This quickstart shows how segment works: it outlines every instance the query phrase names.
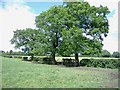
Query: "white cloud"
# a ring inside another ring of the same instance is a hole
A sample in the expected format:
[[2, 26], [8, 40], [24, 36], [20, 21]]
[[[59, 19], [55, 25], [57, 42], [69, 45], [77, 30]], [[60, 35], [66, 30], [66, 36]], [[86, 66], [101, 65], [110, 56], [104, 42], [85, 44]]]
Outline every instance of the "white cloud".
[[23, 4], [13, 3], [9, 3], [5, 5], [8, 5], [4, 8], [1, 8], [0, 11], [0, 31], [1, 29], [0, 34], [0, 40], [1, 46], [0, 44], [0, 49], [7, 51], [12, 50], [10, 49], [15, 49], [12, 47], [14, 46], [10, 44], [10, 40], [13, 36], [13, 31], [15, 31], [17, 29], [33, 28], [35, 28], [35, 24], [34, 26], [35, 20], [35, 14], [30, 11], [30, 7], [27, 6]]
[[[102, 48], [109, 50], [111, 52], [118, 51], [118, 13], [115, 13], [114, 16], [108, 19], [109, 21], [109, 26], [110, 24], [109, 28], [109, 32], [108, 37], [105, 38], [103, 42], [104, 43], [104, 47]], [[118, 12], [117, 9], [116, 12]]]
[[113, 0], [115, 1], [109, 0], [103, 0], [105, 1], [101, 0], [84, 0], [87, 1], [91, 4], [89, 5], [94, 5], [98, 7], [101, 5], [103, 6], [107, 6], [109, 8], [110, 12], [115, 11], [115, 15], [114, 13], [112, 17], [108, 17], [109, 25], [110, 25], [109, 28], [109, 33], [107, 37], [105, 39], [104, 37], [103, 45], [104, 43], [103, 49], [105, 49], [111, 52], [111, 53], [115, 51], [118, 51], [118, 0]]

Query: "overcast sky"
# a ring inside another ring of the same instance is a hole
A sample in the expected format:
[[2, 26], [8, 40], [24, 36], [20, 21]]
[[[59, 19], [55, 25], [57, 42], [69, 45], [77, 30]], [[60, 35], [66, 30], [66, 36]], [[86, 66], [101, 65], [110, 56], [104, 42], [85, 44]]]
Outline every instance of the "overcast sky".
[[[51, 2], [50, 0], [46, 0], [46, 2], [42, 0], [30, 0], [28, 3], [28, 0], [3, 0], [0, 3], [0, 50], [8, 51], [11, 50], [15, 50], [13, 45], [10, 44], [10, 40], [13, 36], [13, 31], [15, 31], [17, 29], [34, 28], [35, 28], [35, 17], [41, 13], [43, 11], [44, 11], [48, 10], [51, 6], [55, 5], [59, 5], [62, 4], [61, 0], [51, 0], [54, 1], [59, 1], [57, 2]], [[113, 0], [115, 1], [109, 0], [84, 0], [87, 1], [91, 4], [89, 5], [101, 6], [99, 5], [107, 6], [109, 9], [111, 13], [107, 16], [109, 21], [109, 33], [107, 37], [105, 39], [104, 37], [103, 45], [104, 43], [103, 49], [105, 49], [111, 52], [112, 53], [114, 51], [118, 51], [118, 0]]]

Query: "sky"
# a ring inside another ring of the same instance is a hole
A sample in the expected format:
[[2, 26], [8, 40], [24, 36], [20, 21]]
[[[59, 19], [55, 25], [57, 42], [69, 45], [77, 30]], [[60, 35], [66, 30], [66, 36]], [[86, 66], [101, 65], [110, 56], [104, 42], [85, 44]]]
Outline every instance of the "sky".
[[[0, 50], [8, 51], [12, 50], [15, 51], [18, 49], [14, 49], [14, 44], [13, 46], [10, 42], [10, 40], [13, 36], [13, 31], [17, 30], [18, 29], [33, 28], [34, 30], [35, 26], [35, 17], [41, 13], [43, 11], [44, 11], [48, 10], [51, 6], [56, 5], [60, 5], [64, 2], [60, 2], [63, 0], [45, 0], [26, 0], [0, 0]], [[104, 37], [103, 45], [104, 43], [103, 49], [107, 50], [112, 53], [115, 51], [118, 51], [118, 0], [113, 0], [115, 1], [109, 0], [86, 0], [84, 1], [88, 1], [90, 5], [101, 6], [99, 5], [107, 6], [109, 9], [111, 13], [107, 16], [109, 21], [109, 33], [107, 37], [105, 39]]]

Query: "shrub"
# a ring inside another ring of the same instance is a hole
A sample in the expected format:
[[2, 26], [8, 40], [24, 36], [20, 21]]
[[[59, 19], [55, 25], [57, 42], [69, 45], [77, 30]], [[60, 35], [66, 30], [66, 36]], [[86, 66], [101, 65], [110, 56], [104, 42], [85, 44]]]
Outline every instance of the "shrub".
[[9, 56], [9, 58], [12, 58], [12, 56]]
[[33, 60], [34, 61], [38, 62], [39, 60], [39, 58], [38, 57], [34, 57]]
[[80, 66], [91, 66], [91, 62], [90, 59], [82, 59], [80, 62]]
[[62, 65], [64, 63], [62, 62], [57, 62], [57, 65]]
[[43, 61], [43, 58], [39, 57], [34, 57], [32, 61], [34, 62], [41, 63], [42, 65]]
[[111, 55], [109, 51], [105, 50], [103, 50], [102, 53], [102, 57], [110, 57]]
[[56, 64], [58, 63], [51, 58], [47, 57], [46, 57], [44, 58], [43, 59], [43, 63], [46, 64], [53, 64], [51, 65]]
[[2, 57], [12, 58], [12, 56], [10, 55], [5, 55]]
[[23, 57], [21, 56], [17, 56], [17, 58], [21, 59]]
[[120, 53], [118, 52], [113, 52], [112, 56], [116, 58], [120, 58]]
[[78, 66], [78, 63], [74, 60], [76, 59], [72, 59], [66, 58], [64, 59], [63, 60], [63, 65], [65, 65], [67, 67], [73, 67], [74, 65], [74, 67]]
[[28, 57], [22, 57], [23, 62], [24, 61], [27, 61], [28, 59]]
[[9, 58], [12, 58], [12, 56], [10, 55], [6, 56]]
[[109, 68], [113, 69], [118, 68], [120, 67], [120, 63], [118, 59], [108, 59], [104, 60], [100, 59], [82, 59], [80, 62], [80, 66], [94, 67], [100, 67], [105, 68]]

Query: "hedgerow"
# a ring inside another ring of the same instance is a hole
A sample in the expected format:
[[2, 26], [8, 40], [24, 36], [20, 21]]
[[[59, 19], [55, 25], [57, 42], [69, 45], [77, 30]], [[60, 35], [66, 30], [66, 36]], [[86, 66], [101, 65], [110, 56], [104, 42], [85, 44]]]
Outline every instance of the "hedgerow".
[[80, 66], [94, 67], [108, 68], [115, 69], [115, 68], [119, 68], [120, 66], [120, 59], [105, 59], [107, 60], [101, 59], [82, 59], [80, 62]]

